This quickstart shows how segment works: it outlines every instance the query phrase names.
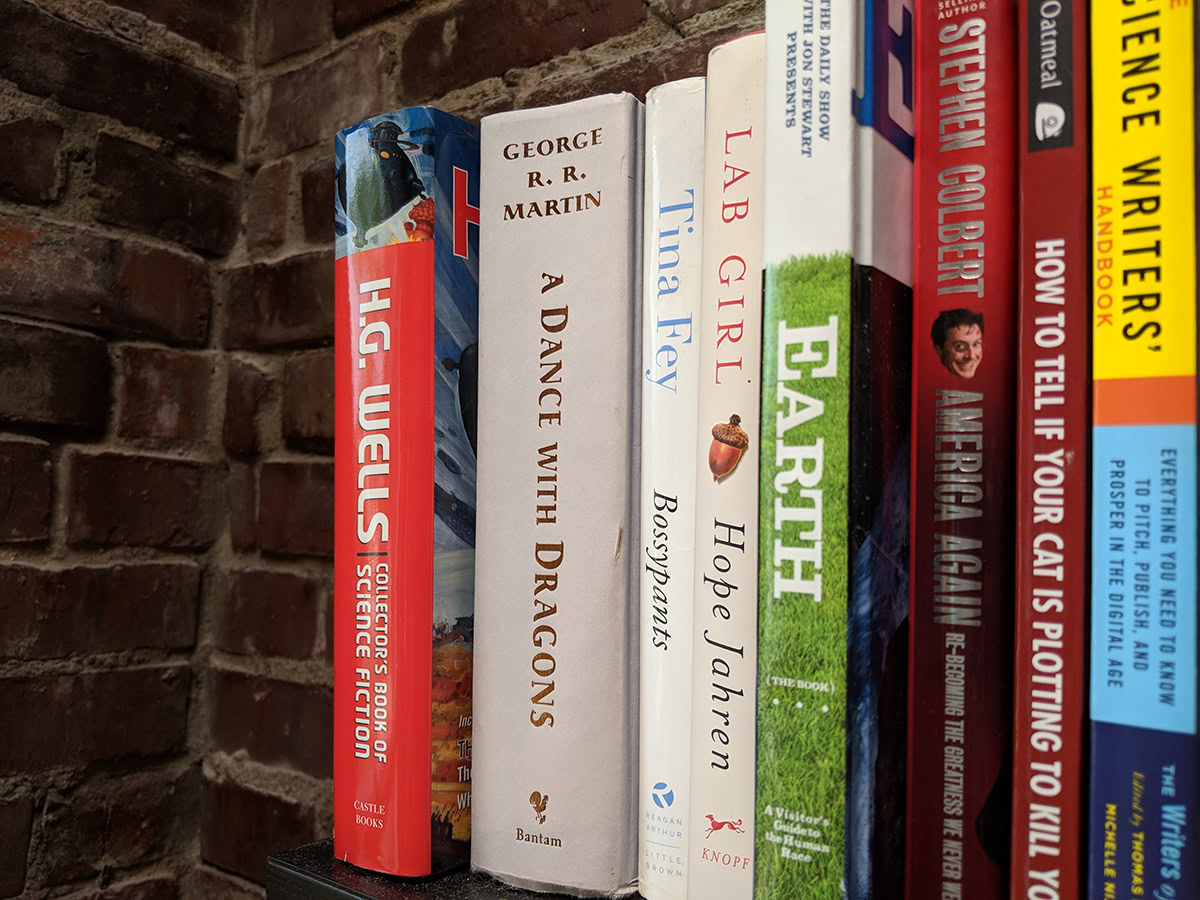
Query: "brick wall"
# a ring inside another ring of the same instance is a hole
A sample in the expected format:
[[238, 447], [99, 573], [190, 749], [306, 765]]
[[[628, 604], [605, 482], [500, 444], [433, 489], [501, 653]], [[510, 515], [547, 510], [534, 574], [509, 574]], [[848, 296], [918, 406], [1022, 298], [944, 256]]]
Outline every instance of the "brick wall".
[[428, 2], [368, 0], [0, 0], [0, 489], [0, 897], [142, 900], [261, 897], [265, 854], [330, 833], [330, 563], [332, 552], [332, 133], [339, 127], [396, 107], [429, 102], [467, 117], [623, 89], [642, 95], [654, 83], [701, 72], [709, 46], [762, 24], [762, 0], [435, 0]]

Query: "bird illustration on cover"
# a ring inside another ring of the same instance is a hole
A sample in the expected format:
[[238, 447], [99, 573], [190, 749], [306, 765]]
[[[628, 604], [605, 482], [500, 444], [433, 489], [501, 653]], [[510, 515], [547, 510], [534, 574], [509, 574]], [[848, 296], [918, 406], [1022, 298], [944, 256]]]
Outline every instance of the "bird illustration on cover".
[[[354, 230], [353, 241], [357, 248], [365, 247], [369, 230], [386, 222], [416, 199], [420, 201], [409, 213], [410, 222], [403, 223], [408, 240], [433, 240], [433, 200], [426, 195], [425, 187], [409, 154], [419, 152], [422, 145], [402, 138], [404, 131], [392, 120], [384, 120], [370, 127], [365, 154], [359, 146], [360, 157], [353, 162], [354, 178], [348, 181], [346, 163], [339, 167], [336, 177], [339, 199]], [[348, 144], [347, 153], [353, 152]]]

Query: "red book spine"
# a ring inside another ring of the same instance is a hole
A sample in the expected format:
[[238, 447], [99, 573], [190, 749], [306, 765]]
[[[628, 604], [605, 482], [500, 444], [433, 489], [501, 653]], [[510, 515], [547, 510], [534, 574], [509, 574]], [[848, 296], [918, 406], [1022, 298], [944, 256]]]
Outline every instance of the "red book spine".
[[434, 333], [434, 245], [432, 241], [389, 244], [342, 257], [336, 261], [336, 374], [335, 555], [335, 853], [355, 865], [395, 874], [418, 875], [431, 872], [431, 703], [433, 659], [434, 375], [432, 356]]
[[1083, 819], [1086, 613], [1087, 529], [1088, 344], [1089, 316], [1087, 85], [1087, 14], [1082, 0], [1021, 0], [1019, 28], [1019, 366], [1017, 440], [1017, 534], [1012, 863], [1013, 897], [1081, 897]]
[[1011, 783], [1014, 497], [1013, 487], [1016, 380], [1016, 261], [1015, 118], [1016, 8], [1012, 0], [961, 4], [919, 0], [916, 9], [916, 121], [914, 201], [913, 435], [910, 552], [910, 606], [907, 896], [913, 900], [960, 897], [976, 900], [1002, 900], [1008, 896]]

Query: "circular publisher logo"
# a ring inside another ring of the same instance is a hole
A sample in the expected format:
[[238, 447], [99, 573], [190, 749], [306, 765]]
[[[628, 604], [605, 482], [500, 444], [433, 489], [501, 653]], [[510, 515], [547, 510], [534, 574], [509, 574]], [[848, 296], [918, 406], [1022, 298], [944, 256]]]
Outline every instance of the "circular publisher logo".
[[668, 808], [672, 806], [674, 799], [674, 794], [673, 790], [668, 789], [668, 785], [664, 782], [659, 782], [653, 785], [652, 799], [656, 806], [660, 808]]

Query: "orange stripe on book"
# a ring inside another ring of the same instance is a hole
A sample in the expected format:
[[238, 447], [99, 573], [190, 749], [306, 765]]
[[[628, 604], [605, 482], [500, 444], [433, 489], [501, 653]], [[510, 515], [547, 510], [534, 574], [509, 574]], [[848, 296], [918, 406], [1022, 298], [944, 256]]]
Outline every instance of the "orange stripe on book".
[[1195, 378], [1190, 376], [1123, 379], [1106, 379], [1093, 381], [1093, 424], [1098, 426], [1113, 425], [1195, 424], [1197, 416], [1197, 399]]

